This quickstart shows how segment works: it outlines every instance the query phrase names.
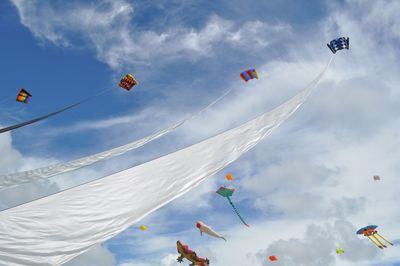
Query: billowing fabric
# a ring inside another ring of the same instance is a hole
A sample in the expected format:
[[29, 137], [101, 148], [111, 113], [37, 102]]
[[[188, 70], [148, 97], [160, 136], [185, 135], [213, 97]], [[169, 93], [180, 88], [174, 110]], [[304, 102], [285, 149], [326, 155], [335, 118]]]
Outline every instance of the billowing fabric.
[[188, 121], [199, 115], [203, 112], [210, 108], [226, 96], [232, 89], [230, 89], [215, 100], [199, 111], [189, 116], [185, 119], [170, 127], [157, 132], [156, 133], [141, 139], [112, 149], [95, 154], [71, 161], [31, 170], [3, 175], [0, 175], [0, 189], [3, 188], [34, 181], [40, 179], [48, 178], [56, 175], [65, 173], [89, 166], [98, 162], [113, 158], [140, 147], [169, 133], [181, 126]]
[[243, 71], [240, 75], [240, 76], [243, 80], [247, 82], [248, 80], [256, 78], [257, 80], [258, 78], [258, 74], [256, 70], [257, 69], [250, 69]]
[[16, 101], [21, 102], [26, 104], [30, 101], [29, 100], [32, 96], [29, 92], [24, 89], [21, 89], [16, 98]]
[[59, 110], [45, 115], [31, 120], [27, 121], [14, 125], [3, 128], [0, 129], [0, 133], [4, 133], [15, 129], [29, 125], [40, 121], [56, 115], [61, 113], [67, 110], [75, 107], [81, 104], [82, 103], [77, 103], [66, 107]]
[[207, 178], [211, 177], [255, 146], [294, 113], [305, 101], [325, 72], [326, 68], [306, 89], [273, 110], [235, 128], [229, 130], [191, 146], [140, 165], [70, 189], [0, 212], [0, 265], [59, 265], [68, 261], [89, 249], [92, 245], [106, 241], [139, 221], [151, 213], [196, 187]]
[[341, 37], [334, 40], [333, 40], [328, 44], [327, 45], [332, 52], [333, 53], [335, 54], [338, 51], [344, 49], [349, 49], [349, 37], [345, 38], [346, 37]]
[[110, 90], [111, 89], [106, 89], [102, 91], [101, 91], [96, 94], [78, 102], [70, 105], [58, 110], [59, 111], [52, 112], [48, 114], [27, 121], [14, 125], [3, 128], [0, 129], [0, 133], [4, 133], [19, 128], [44, 120], [51, 117], [59, 114], [67, 110], [71, 109], [80, 105], [101, 95]]

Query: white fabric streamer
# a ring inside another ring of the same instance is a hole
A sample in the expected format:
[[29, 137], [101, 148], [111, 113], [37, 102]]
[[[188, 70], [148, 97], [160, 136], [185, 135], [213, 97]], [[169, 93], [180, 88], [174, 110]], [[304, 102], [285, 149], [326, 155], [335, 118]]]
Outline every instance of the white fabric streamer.
[[125, 153], [138, 148], [171, 132], [181, 126], [188, 121], [199, 115], [214, 105], [227, 95], [232, 89], [230, 89], [221, 96], [199, 111], [189, 116], [183, 120], [170, 127], [157, 132], [152, 135], [146, 137], [136, 141], [105, 151], [68, 162], [64, 162], [49, 166], [10, 174], [0, 175], [0, 189], [38, 180], [47, 178], [79, 169], [96, 163], [102, 161], [110, 159], [117, 156], [125, 154]]
[[178, 151], [140, 165], [64, 191], [0, 212], [0, 264], [9, 266], [18, 265], [59, 265], [68, 261], [89, 249], [92, 245], [106, 241], [161, 207], [186, 193], [197, 186], [208, 177], [212, 176], [252, 148], [294, 113], [305, 101], [325, 72], [329, 64], [320, 75], [304, 90], [283, 104], [273, 110], [237, 127]]

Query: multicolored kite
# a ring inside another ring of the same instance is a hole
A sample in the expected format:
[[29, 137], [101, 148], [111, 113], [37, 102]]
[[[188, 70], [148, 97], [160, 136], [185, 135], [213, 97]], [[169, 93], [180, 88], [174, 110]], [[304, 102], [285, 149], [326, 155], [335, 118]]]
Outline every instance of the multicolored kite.
[[366, 236], [372, 242], [378, 247], [381, 249], [386, 248], [388, 247], [382, 243], [383, 241], [393, 246], [393, 243], [390, 242], [381, 236], [376, 229], [379, 226], [375, 225], [368, 225], [358, 230], [356, 233], [357, 234]]
[[29, 100], [32, 96], [29, 92], [22, 88], [16, 98], [16, 101], [21, 102], [27, 104]]
[[118, 85], [122, 88], [129, 91], [132, 87], [138, 84], [137, 80], [134, 78], [132, 74], [127, 74], [127, 75], [123, 77]]
[[183, 244], [179, 241], [177, 241], [177, 250], [180, 255], [177, 259], [178, 263], [182, 263], [184, 258], [193, 263], [189, 265], [207, 266], [210, 264], [209, 260], [206, 258], [201, 258], [197, 256], [196, 252], [193, 251], [189, 249], [188, 245], [185, 245]]
[[341, 37], [334, 40], [333, 40], [328, 44], [327, 45], [332, 52], [333, 53], [335, 54], [338, 51], [344, 49], [349, 49], [349, 37], [345, 38], [346, 37]]
[[258, 79], [258, 74], [256, 70], [257, 69], [250, 69], [243, 71], [240, 75], [240, 77], [246, 82], [251, 79], [255, 79], [254, 78]]
[[228, 199], [228, 201], [236, 213], [239, 218], [242, 222], [242, 223], [248, 227], [250, 227], [251, 226], [247, 224], [241, 216], [237, 209], [234, 205], [230, 198], [233, 194], [235, 190], [234, 188], [227, 188], [223, 186], [216, 191], [216, 193]]

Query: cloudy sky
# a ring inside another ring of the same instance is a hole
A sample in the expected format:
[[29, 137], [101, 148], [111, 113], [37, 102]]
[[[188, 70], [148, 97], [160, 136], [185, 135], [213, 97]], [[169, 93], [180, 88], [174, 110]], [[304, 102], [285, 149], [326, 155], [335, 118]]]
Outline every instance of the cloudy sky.
[[[339, 36], [350, 36], [350, 50], [339, 52], [316, 92], [298, 112], [253, 150], [190, 193], [150, 215], [142, 221], [150, 230], [141, 232], [138, 224], [66, 264], [73, 265], [127, 266], [176, 265], [176, 240], [181, 240], [203, 257], [208, 257], [212, 265], [227, 266], [271, 265], [267, 256], [276, 255], [279, 260], [274, 265], [318, 266], [335, 265], [400, 265], [400, 248], [396, 245], [383, 251], [355, 233], [358, 228], [370, 224], [377, 224], [383, 236], [400, 245], [398, 197], [400, 145], [399, 94], [400, 1], [311, 1], [284, 0], [252, 1], [196, 1], [178, 0], [140, 1], [118, 0], [80, 1], [13, 0], [0, 2], [0, 72], [0, 125], [7, 126], [52, 111], [108, 88], [116, 88], [79, 107], [40, 123], [0, 135], [0, 172], [7, 173], [30, 169], [81, 157], [133, 141], [169, 126], [202, 107], [229, 89], [234, 89], [223, 101], [173, 133], [127, 154], [85, 169], [46, 180], [0, 191], [0, 209], [9, 208], [130, 167], [179, 149], [238, 125], [280, 104], [300, 90], [319, 73], [332, 56], [325, 43]], [[228, 185], [237, 188], [233, 200], [251, 227], [243, 226], [225, 201], [214, 193], [219, 186], [227, 183], [224, 176], [230, 171], [237, 179]], [[200, 235], [194, 224], [200, 219], [226, 236], [229, 242]], [[121, 76], [132, 72], [141, 84], [129, 93], [115, 86]], [[249, 67], [257, 68], [261, 80], [244, 84], [237, 74]], [[22, 86], [34, 94], [30, 105], [17, 104], [13, 98]], [[344, 247], [345, 253], [339, 256], [335, 252], [336, 247]], [[381, 181], [373, 181], [373, 175], [381, 175]]]

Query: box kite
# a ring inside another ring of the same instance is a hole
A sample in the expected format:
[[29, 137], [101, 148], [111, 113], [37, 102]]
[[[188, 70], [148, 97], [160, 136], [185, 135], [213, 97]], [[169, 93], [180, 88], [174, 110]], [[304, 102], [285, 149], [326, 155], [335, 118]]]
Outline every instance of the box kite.
[[380, 180], [380, 176], [376, 175], [374, 175], [373, 178], [375, 181], [379, 181]]
[[21, 102], [27, 104], [29, 100], [32, 96], [29, 92], [22, 88], [16, 98], [16, 101]]
[[379, 226], [375, 225], [369, 225], [359, 229], [356, 233], [356, 234], [363, 235], [367, 237], [368, 237], [368, 239], [378, 247], [381, 249], [386, 248], [388, 247], [382, 243], [385, 242], [391, 245], [393, 245], [393, 244], [381, 236], [376, 229]]
[[134, 78], [132, 74], [127, 74], [127, 75], [123, 77], [118, 85], [122, 88], [129, 91], [131, 88], [138, 84], [137, 80]]

